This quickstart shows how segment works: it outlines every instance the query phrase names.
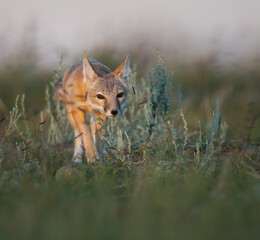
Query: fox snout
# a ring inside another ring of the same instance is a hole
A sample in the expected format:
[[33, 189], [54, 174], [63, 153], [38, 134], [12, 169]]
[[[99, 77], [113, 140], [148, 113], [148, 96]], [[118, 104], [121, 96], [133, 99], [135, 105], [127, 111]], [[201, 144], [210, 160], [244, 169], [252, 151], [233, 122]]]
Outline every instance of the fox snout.
[[108, 117], [111, 118], [115, 118], [119, 116], [121, 112], [120, 110], [114, 109], [112, 110], [108, 113], [107, 114]]
[[111, 110], [111, 113], [115, 118], [118, 114], [118, 110]]
[[115, 104], [114, 101], [112, 105], [111, 103], [106, 106], [105, 109], [106, 116], [108, 116], [110, 118], [114, 118], [119, 116], [121, 112], [121, 105], [120, 105], [121, 103], [117, 101], [116, 102]]
[[122, 102], [118, 99], [111, 96], [112, 97], [108, 97], [105, 108], [106, 115], [110, 118], [114, 118], [119, 116], [121, 112], [121, 106]]

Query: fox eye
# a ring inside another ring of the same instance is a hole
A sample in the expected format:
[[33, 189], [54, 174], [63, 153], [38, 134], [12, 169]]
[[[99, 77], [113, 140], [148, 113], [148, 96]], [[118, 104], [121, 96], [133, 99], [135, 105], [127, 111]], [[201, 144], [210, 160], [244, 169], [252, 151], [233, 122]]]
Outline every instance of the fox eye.
[[105, 99], [105, 97], [103, 95], [99, 94], [97, 94], [97, 98], [100, 99]]
[[121, 92], [117, 94], [118, 99], [119, 98], [123, 97], [124, 93], [122, 92]]

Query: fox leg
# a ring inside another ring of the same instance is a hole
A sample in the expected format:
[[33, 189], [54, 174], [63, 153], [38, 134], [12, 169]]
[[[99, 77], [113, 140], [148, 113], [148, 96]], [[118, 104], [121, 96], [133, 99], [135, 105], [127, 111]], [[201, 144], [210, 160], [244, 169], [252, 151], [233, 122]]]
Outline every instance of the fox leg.
[[97, 132], [96, 123], [96, 119], [94, 115], [92, 115], [90, 119], [90, 121], [91, 131], [94, 143], [96, 146], [97, 136]]
[[70, 109], [67, 106], [67, 112], [68, 118], [74, 130], [74, 152], [72, 162], [78, 163], [82, 163], [82, 159], [83, 149], [82, 142], [81, 133], [78, 128], [76, 124]]
[[72, 111], [72, 114], [77, 127], [81, 135], [81, 133], [82, 133], [81, 137], [85, 148], [85, 152], [88, 162], [92, 162], [95, 161], [97, 156], [96, 151], [95, 145], [89, 128], [86, 122], [85, 115], [86, 114], [82, 111], [77, 109]]
[[98, 131], [96, 125], [96, 119], [95, 115], [92, 115], [90, 119], [90, 124], [91, 130], [93, 141], [97, 151], [97, 159], [99, 159], [100, 153], [99, 149], [100, 147], [100, 140], [98, 136]]
[[90, 120], [91, 124], [91, 129], [94, 142], [96, 146], [97, 152], [100, 154], [107, 154], [105, 148], [105, 142], [104, 138], [103, 133], [106, 129], [107, 125], [107, 120], [105, 116], [104, 115], [100, 115], [97, 117], [96, 118], [93, 114]]

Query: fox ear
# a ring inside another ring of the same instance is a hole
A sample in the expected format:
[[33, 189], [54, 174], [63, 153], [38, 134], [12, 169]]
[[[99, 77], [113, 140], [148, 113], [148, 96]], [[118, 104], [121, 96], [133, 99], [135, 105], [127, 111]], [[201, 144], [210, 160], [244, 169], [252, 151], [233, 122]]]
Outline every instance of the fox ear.
[[127, 81], [129, 80], [130, 63], [130, 58], [128, 54], [125, 59], [121, 65], [112, 73], [112, 75], [117, 76]]
[[97, 76], [97, 75], [94, 71], [88, 59], [89, 58], [83, 57], [83, 81], [86, 82], [88, 80], [92, 80], [96, 78]]

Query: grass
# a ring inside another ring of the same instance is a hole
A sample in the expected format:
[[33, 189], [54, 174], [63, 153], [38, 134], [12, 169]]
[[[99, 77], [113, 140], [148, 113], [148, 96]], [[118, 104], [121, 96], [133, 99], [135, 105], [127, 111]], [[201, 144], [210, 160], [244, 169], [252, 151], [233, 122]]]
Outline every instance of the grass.
[[[109, 155], [93, 165], [86, 163], [76, 167], [77, 177], [69, 181], [55, 181], [55, 174], [60, 167], [69, 165], [73, 152], [73, 135], [65, 114], [64, 107], [53, 99], [52, 87], [64, 70], [62, 62], [45, 89], [41, 94], [35, 90], [40, 101], [35, 96], [36, 106], [40, 106], [45, 98], [45, 105], [38, 112], [34, 112], [29, 102], [34, 99], [26, 94], [18, 97], [10, 113], [1, 115], [0, 125], [0, 239], [174, 239], [257, 239], [260, 233], [258, 224], [260, 220], [260, 195], [259, 122], [258, 108], [252, 109], [241, 105], [241, 109], [237, 109], [234, 102], [250, 92], [257, 75], [248, 74], [251, 80], [249, 88], [241, 79], [235, 84], [235, 92], [230, 95], [222, 95], [224, 78], [218, 79], [220, 85], [211, 77], [219, 75], [211, 72], [209, 65], [199, 66], [200, 73], [187, 67], [186, 71], [168, 74], [160, 57], [154, 70], [150, 70], [150, 77], [140, 78], [134, 68], [130, 78], [130, 90], [133, 86], [126, 109], [120, 118], [110, 122], [106, 139], [109, 144]], [[202, 90], [193, 82], [183, 84], [180, 89], [178, 79], [186, 79], [193, 76], [201, 84], [205, 84]], [[219, 100], [206, 98], [211, 94], [215, 96], [219, 91]], [[4, 102], [10, 101], [7, 95], [0, 95]], [[227, 82], [228, 89], [234, 83], [232, 79]], [[252, 93], [256, 102], [258, 98], [253, 89]], [[6, 76], [6, 72], [2, 71], [2, 76]]]

